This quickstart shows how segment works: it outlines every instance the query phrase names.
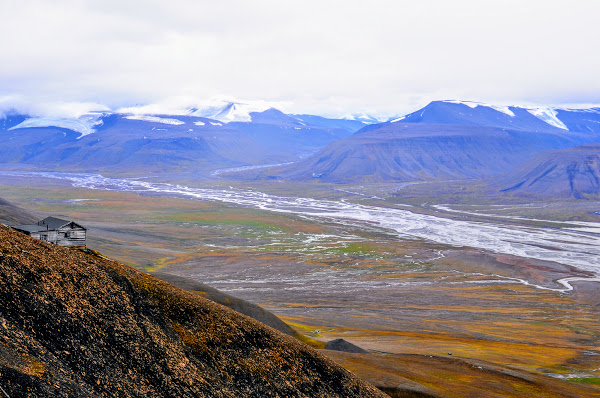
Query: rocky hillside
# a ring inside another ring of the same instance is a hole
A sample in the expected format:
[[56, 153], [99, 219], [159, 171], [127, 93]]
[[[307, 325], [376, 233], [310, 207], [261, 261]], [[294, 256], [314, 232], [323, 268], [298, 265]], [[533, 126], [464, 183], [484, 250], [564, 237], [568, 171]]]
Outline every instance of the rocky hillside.
[[582, 199], [600, 196], [600, 144], [590, 144], [569, 149], [543, 152], [512, 172], [498, 180], [497, 184], [503, 192], [511, 192], [519, 194], [530, 194], [548, 197], [558, 197]]
[[295, 330], [272, 313], [257, 305], [222, 292], [207, 285], [190, 279], [171, 274], [159, 272], [153, 272], [153, 276], [170, 284], [195, 293], [200, 295], [205, 298], [230, 308], [239, 313], [243, 314], [277, 330], [283, 333], [299, 338], [300, 336]]
[[298, 341], [220, 305], [113, 261], [89, 254], [36, 241], [0, 225], [0, 387], [11, 397], [39, 396], [68, 397], [233, 397], [381, 397], [386, 396]]

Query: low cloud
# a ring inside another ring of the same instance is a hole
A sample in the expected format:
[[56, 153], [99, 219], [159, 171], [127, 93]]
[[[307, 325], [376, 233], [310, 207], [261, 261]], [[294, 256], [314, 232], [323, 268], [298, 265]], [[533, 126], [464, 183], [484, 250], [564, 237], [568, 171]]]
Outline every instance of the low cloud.
[[308, 112], [332, 115], [367, 111], [382, 114], [403, 114], [436, 99], [458, 98], [505, 104], [536, 103], [600, 103], [600, 56], [592, 43], [600, 34], [600, 27], [595, 20], [600, 13], [600, 1], [522, 1], [484, 2], [476, 0], [382, 1], [342, 1], [332, 0], [278, 1], [274, 0], [203, 2], [189, 0], [157, 1], [22, 1], [1, 2], [0, 11], [5, 17], [0, 32], [5, 39], [0, 42], [4, 61], [0, 65], [0, 95], [25, 98], [34, 103], [62, 103], [63, 111], [79, 112], [73, 103], [102, 104], [114, 109], [133, 105], [169, 102], [174, 98], [208, 99], [223, 95], [287, 104], [290, 112]]
[[77, 118], [90, 112], [99, 111], [107, 111], [111, 110], [106, 105], [88, 102], [68, 102], [33, 99], [20, 95], [13, 95], [0, 97], [0, 115], [3, 116], [13, 114], [26, 114], [32, 116], [54, 117], [61, 118]]

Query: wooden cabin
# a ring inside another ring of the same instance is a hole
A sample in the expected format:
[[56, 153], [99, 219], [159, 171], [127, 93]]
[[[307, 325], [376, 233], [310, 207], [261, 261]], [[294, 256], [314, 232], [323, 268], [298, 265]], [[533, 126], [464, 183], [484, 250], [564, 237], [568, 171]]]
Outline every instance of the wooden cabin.
[[28, 235], [36, 239], [63, 246], [82, 247], [86, 247], [86, 239], [87, 229], [84, 227], [74, 222], [53, 217], [47, 217], [36, 224], [12, 226], [12, 228]]

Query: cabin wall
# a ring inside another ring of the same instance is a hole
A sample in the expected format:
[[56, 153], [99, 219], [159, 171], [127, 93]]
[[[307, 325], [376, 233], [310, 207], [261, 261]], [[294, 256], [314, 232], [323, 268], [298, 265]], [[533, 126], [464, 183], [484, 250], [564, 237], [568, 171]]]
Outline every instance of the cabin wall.
[[39, 239], [48, 242], [52, 243], [56, 243], [58, 234], [57, 231], [53, 231], [49, 230], [51, 231], [44, 231], [39, 233], [40, 236]]
[[86, 246], [86, 230], [82, 228], [75, 228], [65, 227], [57, 230], [57, 235], [54, 242], [51, 242], [63, 246]]

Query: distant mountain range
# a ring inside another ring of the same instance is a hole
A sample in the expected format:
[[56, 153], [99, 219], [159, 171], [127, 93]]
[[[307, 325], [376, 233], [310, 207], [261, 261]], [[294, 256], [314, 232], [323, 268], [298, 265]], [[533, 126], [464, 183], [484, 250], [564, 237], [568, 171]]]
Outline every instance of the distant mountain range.
[[308, 115], [287, 115], [273, 108], [257, 111], [260, 107], [228, 103], [219, 108], [172, 110], [172, 114], [149, 114], [139, 113], [146, 108], [130, 108], [114, 112], [93, 112], [74, 118], [33, 117], [26, 115], [15, 114], [9, 115], [0, 120], [0, 155], [4, 163], [27, 165], [51, 170], [141, 172], [146, 171], [195, 171], [205, 174], [215, 169], [258, 164], [289, 162], [311, 154], [329, 143], [349, 136], [366, 124], [354, 120], [332, 119]]
[[318, 179], [325, 182], [340, 183], [390, 181], [410, 181], [488, 177], [505, 173], [544, 150], [569, 148], [581, 144], [600, 140], [600, 108], [574, 110], [570, 109], [503, 107], [477, 103], [453, 101], [435, 101], [420, 110], [385, 123], [374, 124], [366, 126], [352, 136], [330, 144], [315, 154], [292, 165], [269, 170], [269, 176], [294, 180]]
[[[542, 151], [568, 149], [576, 146], [600, 141], [600, 108], [579, 109], [502, 106], [463, 101], [434, 101], [418, 111], [382, 123], [368, 115], [349, 115], [345, 118], [334, 119], [304, 114], [286, 114], [265, 103], [214, 103], [203, 107], [163, 108], [152, 106], [124, 108], [114, 112], [92, 112], [76, 118], [52, 118], [13, 114], [0, 119], [0, 155], [6, 167], [24, 167], [50, 170], [110, 172], [136, 174], [147, 172], [193, 172], [200, 177], [215, 174], [229, 178], [272, 178], [296, 181], [319, 181], [331, 183], [438, 180], [493, 177], [508, 173]], [[232, 174], [221, 170], [238, 170]]]

